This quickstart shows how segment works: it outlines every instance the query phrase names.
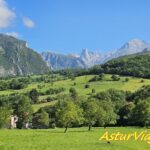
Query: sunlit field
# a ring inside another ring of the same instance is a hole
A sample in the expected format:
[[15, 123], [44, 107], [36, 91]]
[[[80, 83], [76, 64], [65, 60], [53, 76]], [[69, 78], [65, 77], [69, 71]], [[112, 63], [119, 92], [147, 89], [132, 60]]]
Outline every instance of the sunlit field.
[[56, 129], [40, 130], [1, 130], [0, 133], [0, 150], [149, 150], [150, 148], [150, 144], [147, 144], [147, 142], [141, 141], [136, 141], [132, 140], [128, 141], [112, 141], [108, 144], [107, 141], [99, 141], [99, 138], [107, 131], [110, 133], [114, 133], [118, 132], [125, 133], [132, 133], [136, 131], [139, 133], [146, 130], [149, 132], [149, 129], [141, 128], [130, 128], [126, 127], [128, 128], [94, 128], [89, 132], [87, 128], [69, 128], [67, 133], [63, 133], [65, 129], [59, 129], [61, 128]]

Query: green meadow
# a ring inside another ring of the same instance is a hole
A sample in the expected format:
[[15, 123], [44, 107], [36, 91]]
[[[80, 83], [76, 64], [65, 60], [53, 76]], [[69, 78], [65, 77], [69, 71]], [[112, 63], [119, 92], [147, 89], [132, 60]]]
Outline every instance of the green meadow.
[[[150, 132], [150, 130], [145, 128], [123, 127], [114, 127], [103, 129], [105, 128], [94, 128], [89, 132], [87, 127], [80, 128], [69, 128], [66, 134], [63, 128], [49, 129], [36, 129], [20, 130], [16, 129], [12, 130], [0, 130], [0, 150], [150, 150], [150, 145], [145, 141], [134, 141], [133, 139], [128, 141], [112, 141], [109, 143], [106, 141], [100, 141], [99, 138], [107, 131], [110, 133], [116, 133], [118, 132], [127, 134], [128, 133], [132, 133], [136, 132], [141, 133], [142, 131], [146, 131]], [[96, 75], [89, 75], [77, 77], [73, 80], [69, 79], [54, 81], [53, 84], [49, 83], [39, 82], [33, 82], [23, 89], [17, 90], [8, 90], [0, 91], [0, 95], [8, 95], [14, 93], [26, 93], [35, 88], [41, 91], [45, 91], [50, 88], [56, 89], [61, 87], [65, 88], [64, 94], [68, 94], [71, 87], [74, 87], [80, 95], [86, 96], [90, 96], [92, 93], [92, 89], [94, 89], [98, 92], [105, 91], [109, 89], [115, 89], [134, 92], [144, 85], [150, 85], [150, 80], [146, 79], [131, 77], [121, 76], [119, 81], [111, 81], [111, 75], [107, 74], [102, 81], [90, 82], [88, 81]], [[37, 112], [39, 108], [54, 105], [57, 101], [55, 100], [50, 102], [42, 103], [32, 105], [34, 112]], [[56, 93], [52, 95], [47, 95], [39, 96], [39, 100], [41, 101], [49, 96], [54, 97], [58, 95]], [[89, 84], [89, 88], [85, 88], [85, 84]], [[41, 87], [40, 89], [38, 88], [39, 84]], [[127, 78], [130, 80], [126, 81], [126, 79]]]
[[[150, 84], [150, 80], [149, 79], [145, 79], [133, 77], [129, 77], [121, 76], [119, 81], [112, 81], [111, 79], [111, 75], [106, 74], [104, 80], [100, 81], [92, 82], [88, 82], [91, 78], [95, 76], [96, 75], [88, 75], [76, 77], [75, 80], [68, 79], [64, 80], [56, 81], [53, 83], [53, 85], [50, 83], [46, 83], [40, 82], [42, 83], [35, 83], [37, 82], [28, 85], [26, 88], [19, 90], [8, 90], [0, 91], [0, 95], [6, 95], [14, 93], [24, 93], [29, 91], [35, 88], [38, 88], [38, 84], [39, 85], [43, 86], [43, 88], [39, 90], [44, 91], [49, 88], [57, 88], [61, 87], [65, 88], [65, 92], [63, 93], [68, 93], [70, 87], [74, 87], [80, 94], [81, 95], [88, 95], [90, 94], [92, 89], [96, 89], [96, 92], [99, 92], [107, 90], [111, 88], [116, 89], [133, 92], [135, 91], [144, 85], [148, 85]], [[85, 84], [89, 84], [90, 86], [88, 89], [84, 88]], [[127, 78], [130, 80], [127, 82], [125, 82], [126, 77]], [[142, 79], [145, 82], [141, 82]], [[76, 83], [76, 85], [73, 84]], [[42, 96], [41, 99], [43, 98]]]
[[[145, 79], [132, 77], [120, 77], [121, 79], [118, 81], [112, 81], [111, 79], [111, 75], [105, 75], [105, 76], [104, 80], [100, 81], [93, 82], [89, 82], [90, 79], [94, 77], [94, 75], [88, 75], [84, 76], [76, 77], [75, 80], [68, 79], [54, 82], [52, 86], [50, 83], [41, 83], [41, 85], [45, 85], [43, 89], [40, 90], [44, 90], [43, 91], [49, 88], [55, 88], [64, 87], [65, 89], [64, 93], [68, 94], [71, 87], [74, 87], [79, 94], [84, 96], [88, 96], [92, 94], [92, 89], [96, 89], [96, 93], [98, 92], [105, 91], [109, 89], [116, 89], [125, 91], [129, 91], [133, 92], [137, 90], [143, 86], [144, 85], [148, 85], [150, 84], [150, 80], [149, 79]], [[36, 82], [35, 84], [29, 85], [26, 89], [22, 90], [20, 90], [20, 92], [24, 92], [33, 89], [31, 88], [36, 88], [38, 84]], [[43, 104], [35, 104], [37, 105], [33, 106], [34, 110], [36, 110], [41, 107], [48, 105], [51, 105], [51, 103]], [[41, 100], [48, 97], [48, 95], [43, 95], [45, 96], [40, 96], [39, 99]], [[86, 83], [87, 84], [90, 85], [89, 88], [85, 88]], [[125, 79], [127, 78], [130, 80], [127, 82], [125, 82]], [[140, 81], [144, 80], [143, 81], [143, 82]], [[73, 84], [76, 83], [76, 85]], [[53, 101], [52, 105], [54, 103]], [[56, 95], [51, 95], [54, 96]]]
[[143, 128], [131, 128], [128, 127], [124, 128], [93, 128], [90, 132], [85, 128], [69, 128], [67, 133], [63, 133], [64, 129], [56, 128], [57, 129], [39, 130], [0, 130], [0, 150], [149, 150], [150, 148], [150, 144], [149, 144], [145, 141], [134, 141], [133, 139], [128, 141], [112, 141], [108, 144], [107, 141], [99, 141], [99, 138], [107, 131], [110, 133], [118, 133], [116, 132], [125, 133], [132, 133], [136, 132], [140, 133], [147, 130], [150, 134], [150, 130]]

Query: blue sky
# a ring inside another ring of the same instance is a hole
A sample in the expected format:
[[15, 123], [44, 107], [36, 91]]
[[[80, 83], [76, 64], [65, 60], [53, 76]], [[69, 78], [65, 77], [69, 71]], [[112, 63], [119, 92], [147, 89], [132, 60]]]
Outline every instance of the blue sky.
[[0, 9], [6, 9], [0, 15], [0, 32], [11, 34], [27, 41], [29, 46], [30, 47], [40, 52], [41, 51], [49, 50], [57, 52], [66, 53], [80, 53], [83, 48], [87, 48], [92, 51], [96, 50], [103, 51], [103, 52], [121, 47], [124, 43], [134, 38], [138, 38], [150, 42], [150, 0], [0, 0]]

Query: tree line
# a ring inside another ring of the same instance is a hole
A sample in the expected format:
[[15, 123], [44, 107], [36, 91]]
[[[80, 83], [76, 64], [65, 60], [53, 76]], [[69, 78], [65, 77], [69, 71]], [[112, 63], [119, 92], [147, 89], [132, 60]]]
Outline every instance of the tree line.
[[138, 126], [145, 127], [143, 126], [150, 127], [150, 86], [143, 86], [142, 88], [133, 93], [129, 92], [126, 92], [118, 90], [110, 89], [107, 91], [102, 92], [94, 93], [88, 97], [82, 96], [79, 95], [75, 88], [70, 88], [69, 94], [58, 94], [56, 100], [58, 101], [54, 105], [41, 108], [36, 112], [34, 113], [32, 109], [32, 105], [35, 99], [37, 98], [35, 93], [29, 93], [32, 95], [25, 95], [21, 94], [6, 96], [0, 96], [0, 128], [9, 128], [10, 115], [14, 115], [18, 116], [17, 128], [21, 129], [24, 128], [25, 124], [28, 123], [32, 125], [32, 128], [47, 128], [64, 127], [66, 132], [69, 127], [77, 127], [88, 126], [88, 130], [91, 130], [92, 126], [103, 127], [105, 128], [109, 126]]

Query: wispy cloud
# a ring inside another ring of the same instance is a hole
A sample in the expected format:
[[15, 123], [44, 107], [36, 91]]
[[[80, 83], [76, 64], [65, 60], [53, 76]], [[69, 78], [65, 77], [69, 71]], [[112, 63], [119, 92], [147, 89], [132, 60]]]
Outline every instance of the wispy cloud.
[[15, 17], [16, 16], [14, 12], [10, 9], [9, 9], [5, 0], [0, 0], [0, 28], [5, 28], [9, 26], [11, 22]]
[[34, 21], [29, 18], [25, 17], [24, 16], [23, 21], [24, 25], [28, 28], [33, 28], [35, 25], [35, 23], [33, 22]]
[[17, 32], [7, 32], [6, 35], [12, 36], [16, 38], [20, 37], [19, 36], [19, 33]]

